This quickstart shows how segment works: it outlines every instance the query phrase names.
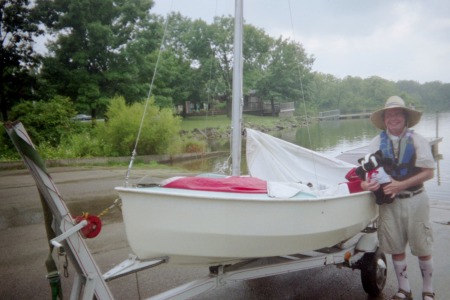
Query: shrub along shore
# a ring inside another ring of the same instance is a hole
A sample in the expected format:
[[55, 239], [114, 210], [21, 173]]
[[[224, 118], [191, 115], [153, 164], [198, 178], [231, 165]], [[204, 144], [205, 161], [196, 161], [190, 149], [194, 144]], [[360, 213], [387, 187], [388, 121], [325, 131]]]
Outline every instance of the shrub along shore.
[[[206, 118], [204, 117], [190, 117], [183, 120], [181, 126], [180, 136], [185, 138], [190, 141], [191, 147], [187, 146], [185, 153], [149, 155], [140, 155], [135, 158], [135, 165], [145, 164], [147, 167], [152, 165], [155, 167], [172, 162], [210, 157], [224, 154], [224, 151], [210, 151], [206, 145], [211, 141], [228, 141], [231, 133], [230, 124], [230, 119], [223, 115]], [[56, 153], [55, 157], [46, 157], [46, 163], [48, 167], [73, 166], [110, 166], [127, 165], [130, 160], [130, 156], [115, 156], [59, 157]], [[283, 118], [273, 117], [245, 116], [244, 127], [254, 129], [268, 133], [275, 131], [306, 126], [313, 120], [300, 117]], [[15, 159], [3, 159], [0, 163], [0, 170], [21, 169], [25, 167], [20, 158]], [[87, 121], [85, 125], [90, 124]]]

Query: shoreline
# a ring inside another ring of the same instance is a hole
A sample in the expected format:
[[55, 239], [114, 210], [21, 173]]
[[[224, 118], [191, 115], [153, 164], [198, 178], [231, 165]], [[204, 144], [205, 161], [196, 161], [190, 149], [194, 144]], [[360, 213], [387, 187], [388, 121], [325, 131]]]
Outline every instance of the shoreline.
[[[119, 163], [127, 165], [130, 161], [130, 156], [122, 156], [120, 157], [92, 157], [70, 158], [44, 159], [47, 167], [78, 166], [106, 166]], [[225, 153], [229, 153], [229, 151], [214, 151], [210, 152], [183, 153], [175, 154], [145, 155], [136, 156], [135, 160], [145, 163], [156, 162], [161, 164], [166, 163], [176, 162], [207, 157], [211, 157]], [[255, 129], [265, 133], [275, 132], [291, 128], [297, 128], [306, 126], [313, 122], [313, 118], [294, 117], [296, 121], [289, 119], [281, 119], [275, 124], [269, 127], [264, 125], [247, 124], [249, 128]], [[199, 140], [206, 140], [229, 139], [231, 134], [231, 129], [229, 125], [226, 130], [221, 130], [216, 127], [206, 127], [200, 129], [196, 128], [190, 131], [181, 130], [179, 135], [185, 135], [189, 134], [195, 137]], [[0, 161], [0, 171], [5, 170], [24, 169], [25, 165], [20, 157], [16, 160], [8, 161]]]
[[[81, 158], [73, 158], [51, 159], [45, 160], [46, 168], [67, 167], [104, 167], [119, 168], [118, 164], [122, 165], [126, 168], [130, 161], [130, 156], [124, 157], [103, 157]], [[227, 151], [213, 151], [215, 152], [192, 153], [187, 153], [175, 155], [166, 154], [164, 155], [148, 155], [136, 156], [135, 159], [136, 163], [144, 163], [149, 164], [155, 162], [161, 164], [163, 164], [186, 161], [197, 159], [208, 158], [223, 155]], [[27, 169], [22, 159], [18, 160], [0, 162], [0, 171], [17, 170]]]

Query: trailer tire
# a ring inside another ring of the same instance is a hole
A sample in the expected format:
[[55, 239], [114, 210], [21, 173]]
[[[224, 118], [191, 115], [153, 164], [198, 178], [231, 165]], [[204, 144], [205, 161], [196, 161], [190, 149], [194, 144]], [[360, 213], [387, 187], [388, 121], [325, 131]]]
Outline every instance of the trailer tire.
[[385, 285], [387, 276], [387, 268], [386, 257], [384, 253], [377, 249], [377, 251], [373, 253], [365, 253], [362, 259], [361, 272], [361, 279], [364, 291], [371, 296], [377, 297], [382, 291]]

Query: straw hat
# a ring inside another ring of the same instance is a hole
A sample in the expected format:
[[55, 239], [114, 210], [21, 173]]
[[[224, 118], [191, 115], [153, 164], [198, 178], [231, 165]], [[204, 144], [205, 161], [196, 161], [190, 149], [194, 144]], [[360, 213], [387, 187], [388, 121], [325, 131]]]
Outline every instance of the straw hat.
[[392, 96], [387, 99], [384, 108], [376, 111], [371, 114], [370, 119], [375, 126], [380, 129], [384, 130], [386, 127], [384, 120], [384, 111], [388, 109], [395, 108], [402, 108], [406, 113], [406, 124], [408, 128], [412, 127], [417, 124], [420, 120], [422, 113], [416, 110], [406, 107], [404, 101], [401, 97], [397, 96]]

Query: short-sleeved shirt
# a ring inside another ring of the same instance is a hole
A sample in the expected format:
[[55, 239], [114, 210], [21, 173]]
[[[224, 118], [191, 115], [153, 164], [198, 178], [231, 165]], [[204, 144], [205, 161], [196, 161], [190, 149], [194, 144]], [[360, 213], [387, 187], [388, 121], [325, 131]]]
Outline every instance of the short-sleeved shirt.
[[[431, 255], [433, 239], [433, 236], [429, 220], [429, 203], [427, 194], [424, 192], [410, 198], [402, 199], [396, 198], [393, 203], [380, 205], [379, 216], [378, 236], [380, 243], [380, 247], [383, 252], [391, 254], [397, 254], [404, 253], [406, 245], [409, 243], [412, 254], [418, 256], [422, 256]], [[435, 169], [435, 163], [429, 143], [425, 138], [415, 132], [412, 136], [416, 154], [416, 158], [415, 167]], [[378, 135], [369, 143], [369, 152], [373, 153], [380, 149], [380, 135]]]

